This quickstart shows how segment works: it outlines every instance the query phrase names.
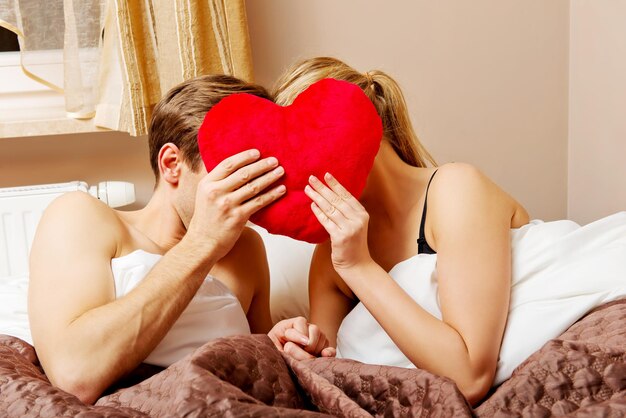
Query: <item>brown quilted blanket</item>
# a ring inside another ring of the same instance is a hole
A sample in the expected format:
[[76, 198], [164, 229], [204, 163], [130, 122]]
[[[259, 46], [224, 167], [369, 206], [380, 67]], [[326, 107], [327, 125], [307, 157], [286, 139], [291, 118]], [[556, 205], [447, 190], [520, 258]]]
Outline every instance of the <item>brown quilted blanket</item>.
[[143, 366], [92, 405], [85, 405], [73, 396], [51, 386], [39, 365], [34, 349], [22, 340], [0, 335], [0, 417], [71, 416], [87, 417], [268, 416], [327, 416], [354, 417], [377, 416], [394, 417], [398, 416], [443, 417], [490, 416], [513, 417], [517, 416], [626, 417], [626, 299], [604, 305], [590, 313], [557, 339], [551, 341], [518, 367], [511, 378], [498, 388], [476, 409], [470, 408], [452, 381], [424, 371], [363, 364], [349, 360], [331, 359], [316, 359], [299, 362], [282, 356], [264, 335], [230, 337], [207, 343], [190, 356], [163, 370]]

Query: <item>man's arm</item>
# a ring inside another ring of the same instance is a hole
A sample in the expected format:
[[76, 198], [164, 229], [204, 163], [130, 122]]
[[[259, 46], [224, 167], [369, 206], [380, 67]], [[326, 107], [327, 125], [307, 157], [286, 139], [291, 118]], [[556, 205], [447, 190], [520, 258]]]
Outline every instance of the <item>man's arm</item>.
[[[116, 301], [110, 262], [117, 252], [116, 217], [112, 211], [99, 202], [80, 192], [63, 196], [51, 204], [40, 222], [31, 252], [29, 300], [29, 313], [34, 344], [44, 369], [53, 384], [75, 395], [85, 402], [92, 403], [110, 385], [145, 359], [167, 332], [185, 308], [216, 261], [228, 253], [238, 238], [249, 216], [284, 194], [284, 187], [273, 188], [257, 196], [254, 190], [264, 190], [279, 177], [269, 167], [265, 160], [257, 161], [259, 155], [247, 152], [227, 159], [203, 179], [198, 186], [195, 213], [185, 237], [167, 252], [135, 289]], [[241, 187], [252, 182], [254, 187]]]
[[140, 363], [156, 346], [194, 295], [212, 264], [209, 250], [200, 251], [184, 242], [172, 248], [154, 268], [141, 286], [119, 300], [115, 300], [115, 292], [110, 263], [116, 252], [116, 241], [110, 230], [117, 227], [114, 213], [100, 202], [81, 192], [61, 196], [52, 204], [41, 220], [31, 253], [31, 265], [29, 295], [29, 309], [31, 326], [35, 347], [48, 377], [54, 385], [74, 394], [87, 403], [92, 403], [107, 386]]
[[238, 299], [246, 315], [252, 333], [267, 333], [272, 327], [269, 302], [270, 294], [270, 277], [265, 248], [261, 236], [253, 229], [246, 227], [231, 251], [216, 264], [210, 273], [228, 287]]

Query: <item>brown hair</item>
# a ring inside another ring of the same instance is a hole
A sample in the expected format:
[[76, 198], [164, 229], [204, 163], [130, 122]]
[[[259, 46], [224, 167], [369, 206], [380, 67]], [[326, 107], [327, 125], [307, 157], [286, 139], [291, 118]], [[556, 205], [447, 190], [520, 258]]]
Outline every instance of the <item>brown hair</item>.
[[298, 95], [312, 84], [324, 78], [332, 78], [349, 82], [358, 85], [370, 99], [382, 120], [384, 135], [402, 160], [408, 164], [417, 167], [426, 167], [427, 161], [436, 166], [434, 159], [420, 142], [412, 126], [404, 97], [398, 84], [384, 72], [375, 70], [365, 73], [360, 73], [340, 60], [329, 57], [319, 57], [301, 61], [286, 71], [276, 84], [273, 96], [276, 103], [283, 106], [291, 104]]
[[207, 112], [223, 98], [236, 93], [249, 93], [269, 100], [270, 96], [266, 89], [261, 86], [245, 82], [237, 78], [226, 75], [205, 75], [185, 81], [170, 90], [155, 107], [149, 128], [148, 137], [151, 166], [157, 180], [159, 179], [158, 154], [163, 145], [167, 143], [173, 143], [180, 149], [182, 158], [194, 172], [199, 169], [201, 161], [197, 140], [197, 134]]

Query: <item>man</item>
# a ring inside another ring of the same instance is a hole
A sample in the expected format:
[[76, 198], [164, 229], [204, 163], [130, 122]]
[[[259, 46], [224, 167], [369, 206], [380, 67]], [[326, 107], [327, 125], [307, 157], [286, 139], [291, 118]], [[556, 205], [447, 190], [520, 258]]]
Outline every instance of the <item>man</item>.
[[[69, 193], [55, 200], [44, 213], [33, 243], [30, 260], [29, 316], [33, 342], [44, 370], [52, 383], [88, 403], [94, 403], [105, 389], [148, 357], [177, 325], [200, 292], [205, 304], [191, 312], [191, 321], [202, 326], [220, 315], [227, 315], [220, 323], [234, 323], [223, 333], [244, 332], [265, 333], [272, 327], [269, 312], [269, 273], [263, 245], [259, 235], [244, 226], [251, 215], [284, 195], [285, 187], [272, 185], [284, 172], [275, 158], [261, 158], [257, 150], [248, 150], [225, 160], [208, 174], [198, 152], [197, 131], [206, 113], [226, 95], [243, 92], [269, 98], [265, 89], [227, 76], [204, 76], [183, 83], [171, 90], [155, 108], [149, 132], [150, 158], [156, 181], [154, 194], [145, 208], [134, 212], [116, 211], [83, 192]], [[119, 264], [130, 260], [133, 268], [120, 269]], [[133, 279], [136, 283], [126, 289], [124, 282]], [[228, 303], [228, 297], [236, 298], [235, 306]], [[187, 331], [187, 337], [196, 338], [194, 332]], [[210, 335], [220, 336], [219, 329]]]

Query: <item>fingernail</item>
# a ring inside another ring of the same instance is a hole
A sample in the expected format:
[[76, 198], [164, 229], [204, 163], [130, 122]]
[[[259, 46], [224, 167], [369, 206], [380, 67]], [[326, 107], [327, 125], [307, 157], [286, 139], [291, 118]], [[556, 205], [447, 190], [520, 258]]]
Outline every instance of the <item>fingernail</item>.
[[259, 157], [260, 155], [260, 151], [256, 149], [254, 149], [250, 151], [250, 155], [253, 157]]
[[308, 185], [306, 185], [305, 188], [305, 192], [308, 193], [312, 191], [312, 188]]
[[301, 343], [305, 345], [308, 345], [309, 341], [309, 339], [305, 337], [302, 337], [301, 339]]
[[286, 187], [285, 185], [281, 185], [277, 187], [277, 192], [281, 194], [286, 192]]
[[329, 173], [328, 172], [325, 174], [325, 178], [329, 180], [333, 179], [333, 176]]
[[269, 166], [273, 166], [277, 165], [278, 161], [275, 157], [269, 157], [267, 160]]
[[284, 172], [284, 168], [281, 166], [277, 167], [274, 171], [274, 174], [278, 175], [282, 175]]
[[314, 183], [315, 182], [320, 181], [313, 175], [312, 174], [309, 178], [309, 181]]

